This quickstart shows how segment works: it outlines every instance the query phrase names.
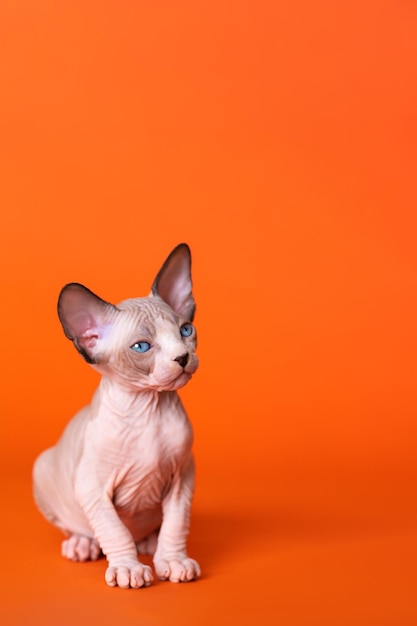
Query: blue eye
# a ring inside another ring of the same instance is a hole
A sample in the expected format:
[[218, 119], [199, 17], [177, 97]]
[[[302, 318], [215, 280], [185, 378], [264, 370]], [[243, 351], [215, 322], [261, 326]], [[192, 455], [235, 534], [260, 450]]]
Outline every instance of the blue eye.
[[187, 323], [180, 328], [180, 332], [183, 337], [188, 337], [192, 335], [193, 331], [193, 327], [191, 324]]
[[140, 341], [135, 343], [135, 344], [131, 346], [131, 349], [139, 353], [144, 353], [150, 350], [151, 346], [149, 342], [144, 341]]

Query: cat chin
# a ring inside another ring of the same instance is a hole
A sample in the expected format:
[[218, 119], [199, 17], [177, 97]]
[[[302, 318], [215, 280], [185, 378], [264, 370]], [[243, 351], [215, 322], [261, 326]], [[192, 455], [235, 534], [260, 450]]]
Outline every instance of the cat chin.
[[135, 383], [134, 381], [128, 381], [117, 379], [112, 379], [120, 384], [121, 382], [124, 388], [130, 391], [137, 392], [142, 392], [151, 391], [155, 392], [176, 391], [185, 386], [192, 377], [192, 373], [183, 372], [182, 374], [173, 380], [164, 382], [162, 381], [148, 381], [148, 384]]
[[179, 389], [187, 384], [192, 377], [192, 374], [185, 372], [175, 381], [175, 390]]
[[178, 377], [169, 383], [162, 384], [159, 386], [157, 385], [154, 389], [159, 392], [166, 391], [175, 391], [185, 386], [191, 378], [192, 376], [190, 373], [184, 372]]

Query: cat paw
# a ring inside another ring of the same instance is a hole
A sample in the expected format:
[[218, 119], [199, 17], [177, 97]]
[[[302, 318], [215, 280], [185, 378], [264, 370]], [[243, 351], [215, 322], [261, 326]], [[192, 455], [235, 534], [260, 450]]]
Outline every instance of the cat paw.
[[136, 589], [149, 586], [153, 582], [153, 577], [151, 568], [136, 561], [125, 562], [115, 565], [110, 564], [106, 571], [105, 578], [107, 584], [111, 587], [117, 586], [121, 588], [132, 588]]
[[155, 560], [155, 568], [157, 575], [160, 580], [168, 580], [175, 583], [182, 582], [189, 582], [196, 579], [201, 575], [201, 571], [200, 567], [196, 561], [187, 557], [169, 560], [163, 559], [159, 559]]
[[95, 539], [81, 535], [74, 534], [62, 542], [62, 555], [68, 559], [74, 561], [80, 561], [82, 562], [90, 560], [97, 560], [101, 555], [101, 549], [99, 544]]

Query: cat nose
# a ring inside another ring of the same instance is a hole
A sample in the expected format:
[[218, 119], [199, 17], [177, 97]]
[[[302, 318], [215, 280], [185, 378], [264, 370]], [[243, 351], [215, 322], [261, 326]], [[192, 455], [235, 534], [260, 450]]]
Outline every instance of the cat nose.
[[186, 353], [174, 359], [175, 361], [179, 363], [180, 366], [184, 368], [187, 364], [188, 363], [189, 355], [190, 354]]

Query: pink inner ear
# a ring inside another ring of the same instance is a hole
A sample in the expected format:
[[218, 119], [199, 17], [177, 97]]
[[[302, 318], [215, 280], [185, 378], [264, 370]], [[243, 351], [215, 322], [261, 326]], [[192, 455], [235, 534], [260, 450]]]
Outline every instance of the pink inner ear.
[[95, 336], [97, 339], [100, 335], [99, 330], [99, 325], [96, 319], [89, 313], [84, 311], [80, 311], [73, 314], [69, 319], [68, 325], [72, 335], [81, 338], [86, 338]]
[[180, 314], [186, 314], [189, 307], [191, 296], [191, 287], [190, 283], [182, 285], [180, 284], [171, 289], [168, 298], [169, 303], [173, 310]]
[[99, 339], [105, 336], [118, 308], [103, 300], [79, 283], [70, 283], [62, 289], [58, 302], [58, 313], [66, 336], [73, 341], [76, 348], [89, 363], [95, 363], [95, 358], [93, 352]]
[[157, 276], [152, 287], [152, 291], [153, 295], [159, 295], [176, 313], [184, 316], [192, 320], [194, 313], [195, 305], [192, 293], [191, 266], [191, 258], [189, 248], [185, 244], [181, 244], [171, 252]]
[[79, 343], [84, 346], [89, 348], [93, 347], [96, 343], [96, 342], [100, 335], [99, 334], [98, 330], [96, 328], [87, 329], [84, 333], [79, 336]]

